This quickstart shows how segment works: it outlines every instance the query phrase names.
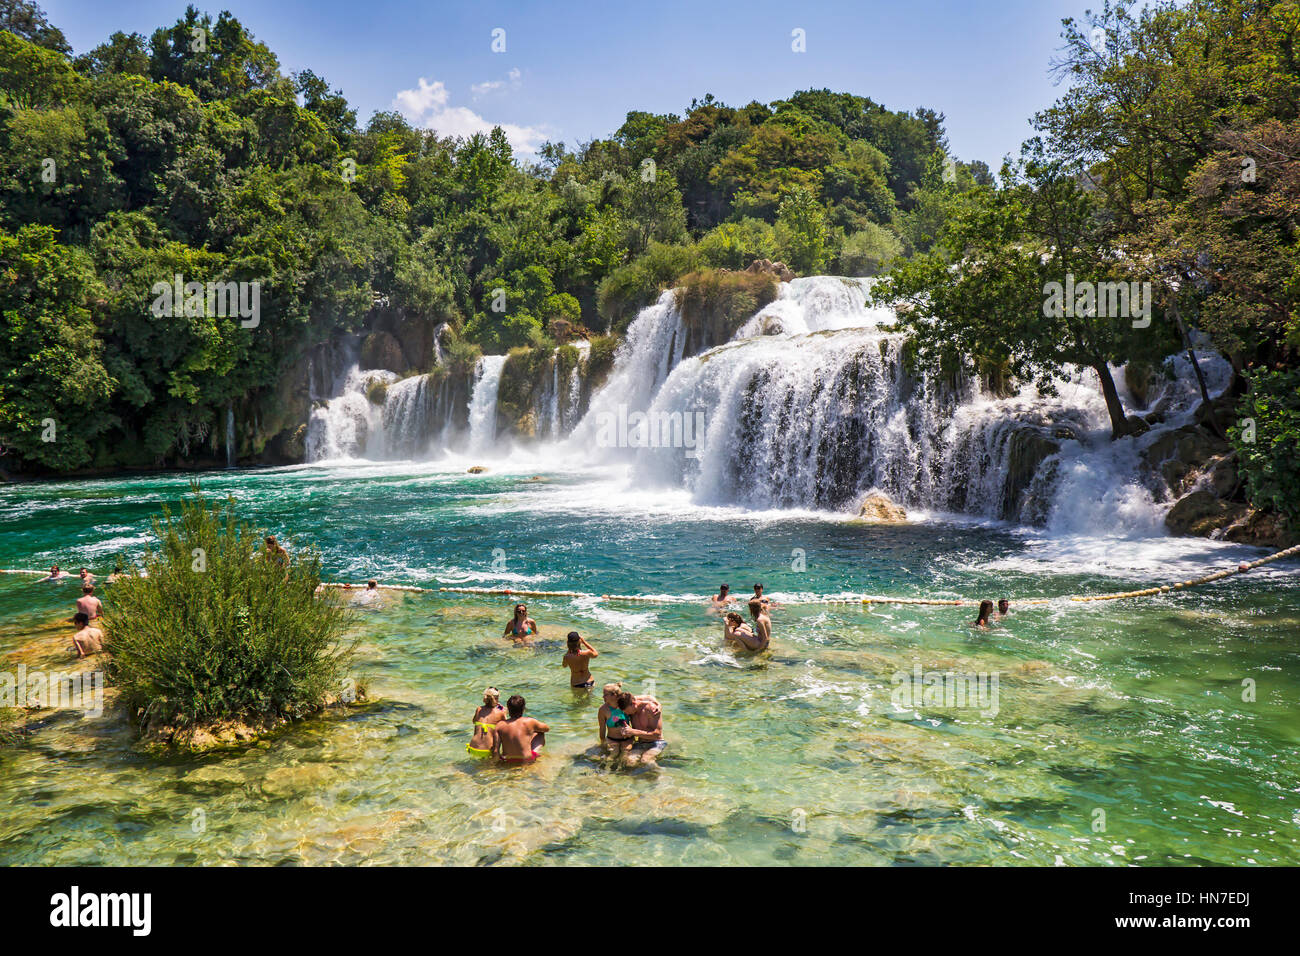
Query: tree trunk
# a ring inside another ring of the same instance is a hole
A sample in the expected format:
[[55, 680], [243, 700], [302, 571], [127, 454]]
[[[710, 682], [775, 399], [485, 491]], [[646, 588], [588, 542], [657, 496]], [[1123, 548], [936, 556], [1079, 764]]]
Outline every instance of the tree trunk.
[[1108, 365], [1105, 361], [1099, 361], [1091, 366], [1098, 374], [1112, 427], [1112, 441], [1130, 433], [1130, 429], [1125, 412]]

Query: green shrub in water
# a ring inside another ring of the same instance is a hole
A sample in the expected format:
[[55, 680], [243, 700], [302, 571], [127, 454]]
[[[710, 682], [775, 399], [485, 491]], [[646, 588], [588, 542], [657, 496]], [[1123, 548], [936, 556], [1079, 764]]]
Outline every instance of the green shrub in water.
[[234, 499], [209, 504], [196, 485], [175, 516], [166, 508], [152, 524], [158, 547], [147, 552], [133, 573], [116, 581], [104, 618], [109, 677], [133, 712], [143, 709], [141, 724], [186, 727], [227, 719], [253, 723], [305, 716], [341, 694], [353, 646], [343, 642], [351, 617], [333, 591], [315, 592], [320, 580], [320, 560], [315, 550], [297, 551], [287, 565], [264, 555], [261, 533], [236, 518]]

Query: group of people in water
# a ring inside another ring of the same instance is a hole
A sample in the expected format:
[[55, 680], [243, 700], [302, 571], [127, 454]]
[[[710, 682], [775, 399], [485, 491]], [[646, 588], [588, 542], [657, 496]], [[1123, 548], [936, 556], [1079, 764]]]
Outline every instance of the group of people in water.
[[763, 652], [770, 648], [772, 628], [770, 609], [781, 605], [763, 594], [763, 586], [760, 582], [753, 585], [753, 593], [747, 605], [753, 621], [752, 625], [744, 621], [741, 613], [726, 610], [736, 599], [730, 595], [730, 586], [724, 582], [720, 586], [719, 593], [711, 598], [708, 606], [710, 610], [723, 614], [724, 624], [723, 628], [725, 642], [734, 649], [752, 652]]
[[[653, 695], [635, 695], [622, 689], [622, 682], [605, 684], [602, 690], [602, 703], [597, 713], [599, 747], [624, 765], [653, 764], [665, 748], [662, 705]], [[525, 715], [526, 700], [514, 694], [502, 708], [496, 687], [488, 687], [472, 718], [472, 736], [466, 747], [471, 756], [484, 759], [495, 758], [507, 763], [529, 763], [539, 756], [550, 726]], [[763, 584], [756, 584], [747, 605], [754, 623], [747, 623], [739, 613], [727, 609], [736, 602], [725, 582], [705, 607], [723, 615], [724, 640], [736, 650], [758, 653], [770, 649], [772, 629], [770, 609], [781, 605], [763, 594]], [[590, 671], [590, 663], [600, 652], [576, 631], [570, 631], [562, 663], [569, 671], [569, 685], [573, 691], [584, 692], [594, 687], [595, 680]], [[520, 645], [531, 645], [541, 630], [524, 603], [518, 603], [501, 635]]]
[[1009, 615], [1009, 600], [1005, 598], [998, 600], [996, 614], [994, 610], [994, 606], [992, 600], [981, 600], [976, 620], [971, 622], [971, 626], [979, 628], [986, 629]]
[[[104, 631], [94, 623], [103, 616], [103, 603], [95, 594], [95, 577], [87, 567], [81, 567], [79, 573], [82, 584], [82, 595], [76, 602], [76, 610], [72, 617], [72, 622], [77, 629], [72, 638], [72, 644], [78, 659], [103, 652]], [[61, 570], [59, 564], [53, 564], [47, 577], [39, 579], [41, 583], [56, 582], [72, 577], [70, 573]], [[120, 574], [120, 567], [118, 573], [109, 578], [110, 583]]]

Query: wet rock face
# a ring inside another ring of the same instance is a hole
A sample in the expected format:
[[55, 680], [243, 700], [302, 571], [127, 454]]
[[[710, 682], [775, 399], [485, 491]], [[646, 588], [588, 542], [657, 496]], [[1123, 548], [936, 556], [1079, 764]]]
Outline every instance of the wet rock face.
[[1178, 496], [1192, 487], [1206, 463], [1228, 453], [1230, 449], [1227, 444], [1198, 425], [1190, 424], [1162, 434], [1143, 451], [1142, 458], [1147, 469], [1163, 478], [1172, 496]]
[[360, 365], [362, 369], [386, 369], [402, 374], [409, 370], [400, 342], [390, 332], [377, 331], [369, 334], [363, 341], [360, 352]]
[[1184, 536], [1210, 536], [1245, 517], [1249, 509], [1245, 504], [1221, 499], [1212, 490], [1198, 489], [1177, 500], [1164, 521], [1172, 534]]
[[[1026, 427], [1017, 430], [1011, 437], [1008, 452], [1008, 465], [1003, 494], [1002, 515], [1008, 517], [1020, 515], [1026, 494], [1031, 487], [1042, 463], [1048, 458], [1060, 451], [1060, 442], [1048, 437], [1036, 427]], [[1053, 434], [1069, 436], [1069, 429], [1059, 428]]]

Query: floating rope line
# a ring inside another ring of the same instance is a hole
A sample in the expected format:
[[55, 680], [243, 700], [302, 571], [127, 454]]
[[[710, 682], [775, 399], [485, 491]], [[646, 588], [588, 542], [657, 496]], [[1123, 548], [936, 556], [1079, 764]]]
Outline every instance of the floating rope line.
[[[1056, 601], [1093, 602], [1148, 597], [1191, 588], [1225, 579], [1292, 556], [1300, 556], [1300, 543], [1252, 562], [1244, 562], [1235, 567], [1173, 584], [1097, 595], [1073, 595], [1056, 598], [1011, 599], [1011, 603], [1021, 606], [1050, 604]], [[686, 600], [643, 595], [596, 594], [573, 591], [546, 591], [503, 588], [455, 587], [423, 587], [407, 585], [379, 584], [374, 589], [412, 593], [447, 593], [495, 596], [556, 598], [584, 598], [618, 602], [667, 604], [692, 602]], [[798, 599], [779, 602], [785, 604], [870, 605], [875, 604], [922, 606], [958, 606], [977, 605], [980, 601], [960, 599], [911, 598], [880, 596]], [[369, 590], [367, 583], [351, 584], [323, 581], [319, 587], [343, 590]], [[48, 572], [19, 569], [0, 569], [0, 573], [48, 577]]]

